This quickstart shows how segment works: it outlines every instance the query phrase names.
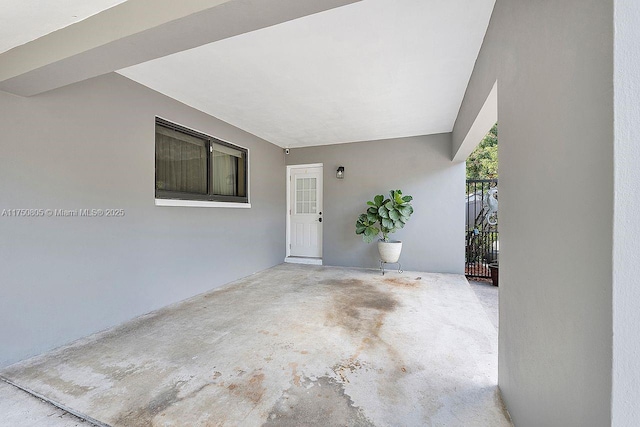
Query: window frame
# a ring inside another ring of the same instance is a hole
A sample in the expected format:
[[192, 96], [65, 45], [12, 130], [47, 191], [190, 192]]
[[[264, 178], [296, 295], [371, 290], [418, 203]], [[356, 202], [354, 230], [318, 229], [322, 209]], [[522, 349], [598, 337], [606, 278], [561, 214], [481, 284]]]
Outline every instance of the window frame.
[[[155, 116], [154, 137], [159, 126], [197, 138], [204, 140], [207, 154], [206, 170], [207, 182], [207, 194], [201, 194], [157, 189], [157, 168], [155, 164], [155, 155], [157, 155], [154, 138], [154, 176], [155, 204], [159, 206], [183, 206], [214, 207], [251, 207], [250, 200], [250, 150], [245, 147], [232, 143], [160, 117]], [[244, 153], [244, 176], [246, 196], [213, 195], [213, 143]]]

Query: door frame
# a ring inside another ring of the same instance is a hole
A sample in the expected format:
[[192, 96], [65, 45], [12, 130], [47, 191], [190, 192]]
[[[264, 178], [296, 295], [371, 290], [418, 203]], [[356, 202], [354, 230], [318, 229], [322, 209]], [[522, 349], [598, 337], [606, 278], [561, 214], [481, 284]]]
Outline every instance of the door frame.
[[[323, 163], [315, 163], [311, 164], [301, 164], [287, 165], [286, 168], [286, 242], [285, 262], [289, 262], [307, 264], [322, 265], [322, 258], [303, 258], [291, 257], [291, 195], [291, 185], [292, 169], [307, 168], [318, 167], [322, 168], [323, 193], [324, 191], [324, 168]], [[324, 244], [324, 223], [322, 229], [322, 244]], [[322, 197], [323, 203], [324, 204], [324, 197]], [[324, 212], [324, 206], [321, 207]]]

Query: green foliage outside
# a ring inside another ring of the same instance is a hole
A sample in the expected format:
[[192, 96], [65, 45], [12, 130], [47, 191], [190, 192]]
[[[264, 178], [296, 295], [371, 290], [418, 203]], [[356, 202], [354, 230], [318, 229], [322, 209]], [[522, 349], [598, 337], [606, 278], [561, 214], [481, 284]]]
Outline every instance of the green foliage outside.
[[485, 136], [475, 150], [471, 153], [466, 162], [466, 179], [491, 179], [498, 178], [498, 126], [497, 122]]

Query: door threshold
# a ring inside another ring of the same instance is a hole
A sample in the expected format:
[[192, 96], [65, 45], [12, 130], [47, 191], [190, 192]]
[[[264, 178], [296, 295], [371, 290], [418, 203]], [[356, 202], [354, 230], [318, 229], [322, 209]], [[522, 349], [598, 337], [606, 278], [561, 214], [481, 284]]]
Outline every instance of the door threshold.
[[287, 256], [283, 262], [288, 263], [302, 264], [313, 265], [323, 265], [322, 258], [306, 257]]

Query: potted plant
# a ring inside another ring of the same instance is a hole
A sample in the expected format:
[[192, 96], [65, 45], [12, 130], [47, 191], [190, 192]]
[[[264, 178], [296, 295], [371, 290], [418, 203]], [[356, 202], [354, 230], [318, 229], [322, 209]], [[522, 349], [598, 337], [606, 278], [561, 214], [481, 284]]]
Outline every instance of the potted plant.
[[499, 286], [499, 263], [496, 259], [496, 261], [489, 264], [489, 268], [491, 273], [492, 283], [495, 286]]
[[356, 234], [361, 235], [365, 242], [370, 243], [379, 238], [378, 247], [381, 261], [388, 263], [394, 263], [398, 262], [403, 242], [390, 240], [388, 235], [403, 227], [409, 219], [413, 212], [413, 208], [411, 204], [412, 196], [403, 196], [401, 190], [392, 190], [389, 194], [390, 197], [385, 199], [383, 195], [376, 195], [373, 201], [367, 201], [368, 208], [366, 212], [359, 216], [356, 223]]

